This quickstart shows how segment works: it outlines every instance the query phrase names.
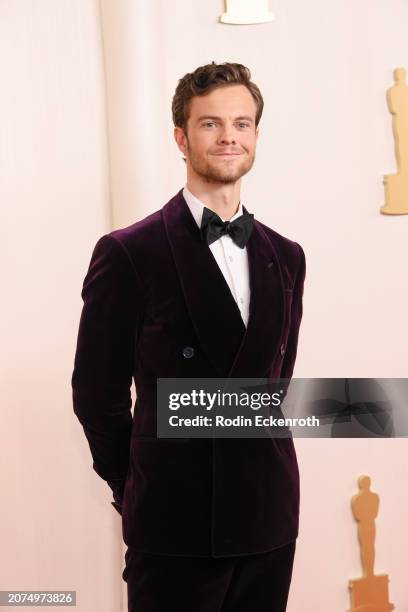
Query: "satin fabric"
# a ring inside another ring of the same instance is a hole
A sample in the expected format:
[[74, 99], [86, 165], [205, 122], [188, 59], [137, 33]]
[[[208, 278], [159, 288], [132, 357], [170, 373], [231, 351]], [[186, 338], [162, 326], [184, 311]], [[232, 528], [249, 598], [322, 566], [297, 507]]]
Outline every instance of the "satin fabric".
[[249, 239], [253, 229], [253, 215], [249, 213], [245, 213], [233, 221], [223, 221], [215, 212], [210, 210], [205, 206], [200, 227], [203, 238], [209, 245], [227, 233], [235, 243], [241, 248], [245, 247]]

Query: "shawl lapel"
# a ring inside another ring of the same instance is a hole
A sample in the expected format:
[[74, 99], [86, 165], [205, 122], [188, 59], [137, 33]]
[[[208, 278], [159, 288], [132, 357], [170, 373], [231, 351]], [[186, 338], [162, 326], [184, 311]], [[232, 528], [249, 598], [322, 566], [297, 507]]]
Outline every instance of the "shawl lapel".
[[281, 270], [273, 246], [259, 223], [254, 219], [254, 227], [247, 245], [251, 297], [247, 329], [243, 322], [239, 308], [209, 247], [201, 238], [200, 231], [180, 190], [162, 209], [162, 217], [189, 314], [203, 351], [221, 377], [258, 377], [270, 363], [272, 357], [271, 352], [276, 353], [283, 329], [284, 297]]

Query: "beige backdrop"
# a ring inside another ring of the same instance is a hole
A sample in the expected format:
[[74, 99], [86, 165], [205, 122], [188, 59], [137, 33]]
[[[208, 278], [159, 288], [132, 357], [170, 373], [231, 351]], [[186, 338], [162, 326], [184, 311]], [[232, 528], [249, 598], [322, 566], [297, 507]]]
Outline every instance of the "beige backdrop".
[[[80, 612], [111, 612], [125, 608], [120, 517], [110, 504], [110, 489], [92, 470], [89, 447], [72, 410], [70, 381], [81, 305], [80, 291], [93, 246], [103, 233], [130, 223], [161, 207], [184, 183], [184, 164], [173, 140], [170, 106], [176, 82], [184, 73], [211, 61], [239, 61], [249, 66], [265, 97], [256, 165], [243, 184], [243, 202], [259, 219], [302, 244], [307, 256], [304, 314], [295, 375], [299, 377], [404, 377], [408, 376], [407, 285], [407, 247], [408, 217], [386, 217], [378, 213], [383, 199], [382, 175], [396, 171], [390, 118], [385, 104], [385, 90], [392, 85], [392, 69], [408, 65], [408, 5], [398, 0], [323, 0], [273, 0], [275, 23], [252, 26], [229, 26], [216, 23], [224, 4], [218, 1], [157, 0], [0, 0], [0, 72], [1, 76], [0, 198], [2, 215], [0, 253], [2, 264], [2, 369], [1, 488], [2, 492], [0, 589], [75, 589]], [[343, 612], [348, 606], [347, 580], [360, 574], [359, 550], [349, 504], [360, 474], [369, 473], [382, 500], [377, 527], [377, 571], [390, 573], [390, 598], [398, 610], [408, 609], [408, 588], [406, 579], [407, 445], [405, 440], [336, 440], [296, 440], [302, 485], [301, 525], [288, 612], [321, 611]]]

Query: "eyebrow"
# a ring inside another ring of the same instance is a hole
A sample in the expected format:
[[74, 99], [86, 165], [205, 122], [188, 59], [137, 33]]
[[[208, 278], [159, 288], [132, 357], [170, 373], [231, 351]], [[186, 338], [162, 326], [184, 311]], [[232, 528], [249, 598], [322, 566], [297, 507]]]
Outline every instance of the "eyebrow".
[[[206, 116], [201, 116], [197, 119], [197, 123], [205, 119], [211, 119], [215, 120], [222, 121], [222, 118], [217, 116], [212, 116], [204, 115]], [[236, 117], [235, 120], [245, 120], [250, 122], [253, 123], [253, 118], [249, 116], [238, 116], [240, 117]]]

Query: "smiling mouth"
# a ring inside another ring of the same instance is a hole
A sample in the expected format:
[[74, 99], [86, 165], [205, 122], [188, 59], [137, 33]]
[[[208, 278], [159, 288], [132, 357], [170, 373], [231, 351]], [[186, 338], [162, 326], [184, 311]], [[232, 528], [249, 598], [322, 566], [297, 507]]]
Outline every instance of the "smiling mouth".
[[229, 158], [233, 157], [237, 157], [241, 155], [240, 153], [227, 153], [223, 154], [213, 154], [216, 156], [221, 157], [225, 157]]

